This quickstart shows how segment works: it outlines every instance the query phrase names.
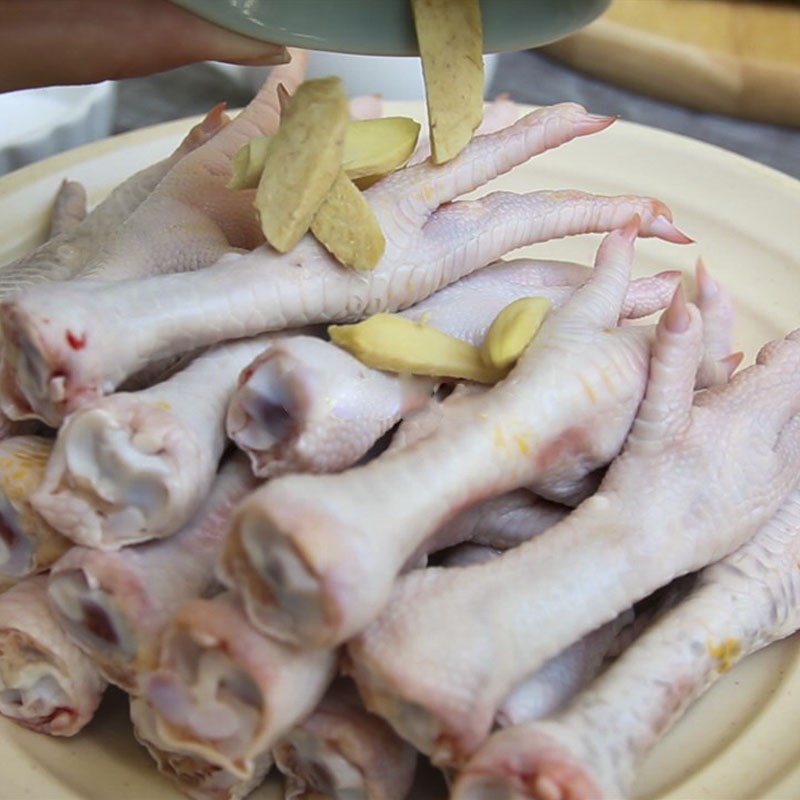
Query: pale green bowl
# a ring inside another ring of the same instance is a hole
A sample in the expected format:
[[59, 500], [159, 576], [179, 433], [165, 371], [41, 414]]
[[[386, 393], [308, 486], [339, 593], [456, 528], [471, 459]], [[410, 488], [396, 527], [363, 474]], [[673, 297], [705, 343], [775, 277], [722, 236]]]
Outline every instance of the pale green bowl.
[[[219, 25], [251, 37], [308, 49], [379, 55], [418, 55], [409, 0], [173, 0], [178, 4]], [[517, 50], [538, 46], [559, 39], [591, 22], [607, 8], [612, 0], [482, 0], [485, 52]]]

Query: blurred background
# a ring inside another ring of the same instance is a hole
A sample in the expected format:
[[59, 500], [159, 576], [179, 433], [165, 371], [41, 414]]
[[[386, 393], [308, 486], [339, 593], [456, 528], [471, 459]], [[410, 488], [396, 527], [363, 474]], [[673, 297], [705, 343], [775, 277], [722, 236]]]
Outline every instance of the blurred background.
[[[618, 114], [626, 120], [662, 128], [720, 145], [800, 178], [800, 3], [795, 0], [616, 0], [603, 17], [579, 33], [542, 49], [486, 57], [487, 100], [506, 92], [517, 102], [545, 104], [567, 100], [580, 102], [596, 113]], [[207, 111], [210, 106], [224, 99], [232, 109], [245, 105], [263, 80], [265, 69], [203, 63], [148, 77], [84, 87], [58, 88], [0, 95], [0, 174], [55, 152], [108, 135]], [[419, 59], [311, 53], [310, 76], [337, 74], [344, 78], [351, 95], [379, 92], [387, 99], [422, 99], [423, 93]]]

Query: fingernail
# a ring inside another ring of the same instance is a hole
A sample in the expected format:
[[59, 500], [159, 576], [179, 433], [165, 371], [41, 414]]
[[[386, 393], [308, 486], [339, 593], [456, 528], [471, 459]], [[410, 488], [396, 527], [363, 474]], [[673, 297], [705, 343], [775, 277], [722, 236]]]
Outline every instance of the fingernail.
[[679, 285], [676, 290], [672, 300], [669, 306], [665, 312], [663, 318], [666, 329], [672, 333], [679, 334], [686, 332], [691, 324], [691, 317], [686, 303], [685, 292], [683, 286]]
[[666, 270], [656, 274], [655, 277], [665, 280], [674, 281], [681, 280], [684, 274], [679, 270]]
[[659, 215], [654, 218], [649, 227], [650, 234], [669, 242], [677, 244], [687, 244], [694, 243], [694, 240], [683, 232], [676, 226], [665, 215]]
[[242, 65], [264, 66], [287, 63], [291, 57], [285, 46], [258, 40], [215, 26], [212, 43], [212, 53], [215, 60]]

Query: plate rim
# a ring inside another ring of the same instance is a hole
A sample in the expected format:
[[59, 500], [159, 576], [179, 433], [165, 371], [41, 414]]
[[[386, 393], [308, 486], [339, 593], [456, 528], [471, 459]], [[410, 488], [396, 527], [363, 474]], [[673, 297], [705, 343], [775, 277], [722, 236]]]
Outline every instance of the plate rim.
[[[109, 137], [65, 152], [20, 169], [0, 178], [0, 196], [22, 190], [36, 182], [62, 172], [73, 165], [109, 154], [121, 149], [181, 135], [203, 115], [199, 115], [161, 123]], [[634, 136], [639, 130], [652, 146], [669, 148], [677, 153], [691, 151], [699, 158], [710, 158], [730, 170], [744, 170], [752, 179], [769, 181], [775, 187], [789, 192], [800, 200], [800, 180], [721, 147], [686, 136], [627, 121], [615, 123]], [[8, 755], [24, 762], [26, 774], [36, 773], [36, 790], [41, 791], [52, 791], [53, 795], [71, 800], [83, 800], [83, 796], [46, 767], [40, 766], [40, 762], [24, 744], [24, 738], [6, 736]], [[776, 797], [771, 792], [786, 787], [794, 789], [800, 786], [800, 766], [796, 766], [786, 773], [782, 773], [770, 787], [769, 796]], [[387, 101], [386, 108], [415, 108], [420, 112], [424, 110], [423, 101]], [[672, 797], [674, 791], [679, 791], [683, 781], [667, 788], [667, 795]], [[536, 107], [518, 104], [521, 115]]]

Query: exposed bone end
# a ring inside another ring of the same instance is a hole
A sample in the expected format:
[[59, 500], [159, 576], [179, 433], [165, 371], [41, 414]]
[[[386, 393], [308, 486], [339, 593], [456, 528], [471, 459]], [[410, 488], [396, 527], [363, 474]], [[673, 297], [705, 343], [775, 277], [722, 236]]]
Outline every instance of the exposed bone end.
[[258, 758], [252, 778], [244, 781], [218, 766], [193, 755], [169, 749], [159, 737], [156, 730], [154, 712], [147, 702], [132, 695], [130, 709], [131, 719], [134, 725], [134, 734], [138, 742], [144, 746], [156, 763], [158, 769], [185, 794], [198, 800], [240, 800], [246, 796], [263, 781], [272, 764], [271, 754], [267, 751]]
[[336, 657], [332, 651], [297, 651], [264, 637], [249, 624], [240, 605], [232, 595], [221, 595], [212, 600], [195, 600], [183, 605], [162, 634], [159, 669], [140, 680], [141, 693], [156, 713], [155, 728], [159, 738], [167, 749], [190, 754], [221, 767], [243, 780], [249, 779], [256, 770], [260, 756], [315, 708], [334, 676]]
[[239, 386], [230, 403], [226, 421], [227, 433], [234, 443], [250, 457], [253, 470], [259, 477], [271, 477], [305, 467], [299, 443], [310, 420], [312, 395], [303, 381], [303, 373], [294, 367], [290, 355], [281, 352], [279, 345], [274, 345], [251, 364], [243, 373]]
[[49, 352], [44, 337], [34, 324], [31, 316], [24, 308], [12, 303], [4, 303], [2, 309], [2, 325], [4, 348], [0, 373], [0, 407], [5, 415], [11, 420], [42, 419], [55, 427], [61, 422], [62, 414], [49, 399], [49, 383], [53, 369], [58, 371], [58, 354]]
[[[112, 317], [100, 320], [95, 317], [103, 311], [93, 309], [94, 317], [90, 318], [80, 311], [86, 308], [87, 294], [90, 290], [86, 280], [79, 289], [71, 290], [68, 284], [47, 284], [31, 288], [3, 304], [0, 321], [5, 345], [0, 382], [0, 407], [12, 420], [39, 418], [52, 427], [58, 427], [67, 414], [110, 391], [113, 387], [101, 368], [105, 349], [115, 347], [116, 337], [112, 334], [119, 322]], [[105, 330], [104, 336], [92, 335], [92, 330]]]
[[300, 800], [316, 793], [325, 797], [365, 799], [369, 797], [367, 781], [363, 772], [336, 749], [335, 743], [327, 741], [302, 728], [296, 728], [272, 749], [276, 764], [286, 778], [286, 800]]
[[[384, 718], [401, 737], [412, 744], [420, 752], [433, 758], [439, 744], [443, 742], [442, 728], [434, 716], [428, 709], [402, 698], [374, 674], [366, 670], [360, 665], [348, 664], [344, 670], [354, 678], [365, 706], [368, 710]], [[435, 763], [445, 763], [451, 760], [446, 759]]]
[[420, 752], [430, 757], [431, 761], [438, 766], [452, 766], [464, 763], [469, 754], [479, 745], [480, 739], [471, 746], [466, 746], [461, 737], [452, 735], [458, 726], [449, 724], [444, 713], [404, 697], [401, 682], [396, 685], [373, 670], [357, 654], [357, 647], [351, 643], [349, 655], [353, 658], [346, 660], [343, 668], [355, 681], [366, 708], [386, 720], [400, 737], [409, 742]]
[[2, 630], [0, 636], [0, 714], [30, 729], [52, 735], [71, 735], [83, 726], [78, 721], [76, 704], [70, 696], [69, 689], [63, 682], [63, 676], [49, 654], [41, 648], [37, 641], [23, 632], [11, 630]]
[[330, 646], [331, 640], [338, 636], [338, 620], [335, 605], [329, 605], [323, 579], [316, 573], [292, 540], [283, 535], [258, 506], [245, 503], [232, 525], [224, 557], [223, 578], [228, 585], [239, 589], [251, 622], [263, 632], [281, 641], [315, 647]]
[[227, 420], [228, 435], [250, 456], [254, 472], [261, 477], [271, 477], [289, 472], [335, 473], [351, 466], [406, 412], [419, 406], [430, 395], [430, 382], [419, 379], [404, 379], [371, 370], [348, 353], [327, 342], [307, 335], [277, 340], [242, 373], [238, 388], [230, 403]]
[[125, 608], [118, 602], [113, 592], [101, 587], [92, 576], [81, 569], [67, 569], [51, 576], [48, 588], [50, 604], [60, 624], [78, 646], [91, 657], [98, 667], [109, 680], [127, 691], [135, 691], [139, 674], [146, 666], [140, 657], [138, 637], [125, 612]]
[[88, 409], [74, 414], [62, 428], [41, 485], [32, 498], [33, 508], [74, 542], [96, 548], [114, 550], [124, 545], [168, 535], [178, 529], [189, 517], [208, 488], [208, 458], [192, 430], [166, 409], [148, 404], [132, 395], [118, 394], [100, 401]]
[[[464, 570], [448, 568], [430, 568], [415, 571], [399, 581], [385, 610], [365, 631], [348, 642], [343, 670], [354, 679], [366, 707], [388, 721], [399, 735], [412, 743], [438, 766], [460, 766], [481, 746], [490, 731], [497, 707], [508, 692], [501, 670], [496, 669], [490, 632], [478, 625], [470, 625], [469, 631], [483, 641], [470, 642], [483, 654], [483, 668], [466, 674], [456, 669], [445, 673], [438, 669], [443, 653], [452, 649], [452, 641], [430, 639], [419, 634], [434, 630], [438, 618], [406, 613], [416, 599], [441, 591], [443, 585], [455, 580], [459, 582]], [[411, 662], [425, 665], [422, 669], [409, 670], [406, 665]], [[421, 640], [434, 646], [416, 647]], [[448, 691], [442, 692], [442, 681], [447, 682]], [[481, 602], [473, 597], [476, 609]]]
[[168, 650], [161, 669], [144, 677], [140, 685], [141, 692], [156, 713], [155, 732], [168, 749], [187, 753], [216, 765], [243, 780], [252, 777], [254, 746], [268, 712], [265, 708], [267, 700], [250, 674], [226, 652], [224, 643], [200, 630], [170, 629], [164, 645]]
[[0, 598], [0, 713], [17, 723], [35, 731], [57, 736], [70, 736], [76, 734], [91, 720], [103, 694], [105, 683], [90, 660], [69, 642], [49, 610], [46, 599], [46, 577], [32, 577], [7, 591]]
[[343, 800], [367, 800], [371, 798], [406, 798], [413, 782], [417, 759], [416, 751], [394, 733], [385, 721], [366, 711], [354, 685], [349, 680], [339, 680], [332, 685], [312, 715], [297, 725], [274, 746], [273, 753], [277, 767], [286, 777], [286, 800], [307, 800], [312, 797], [325, 797]]
[[596, 780], [570, 749], [548, 733], [531, 726], [519, 726], [494, 734], [458, 776], [453, 788], [452, 800], [584, 800], [601, 800], [605, 796]]

